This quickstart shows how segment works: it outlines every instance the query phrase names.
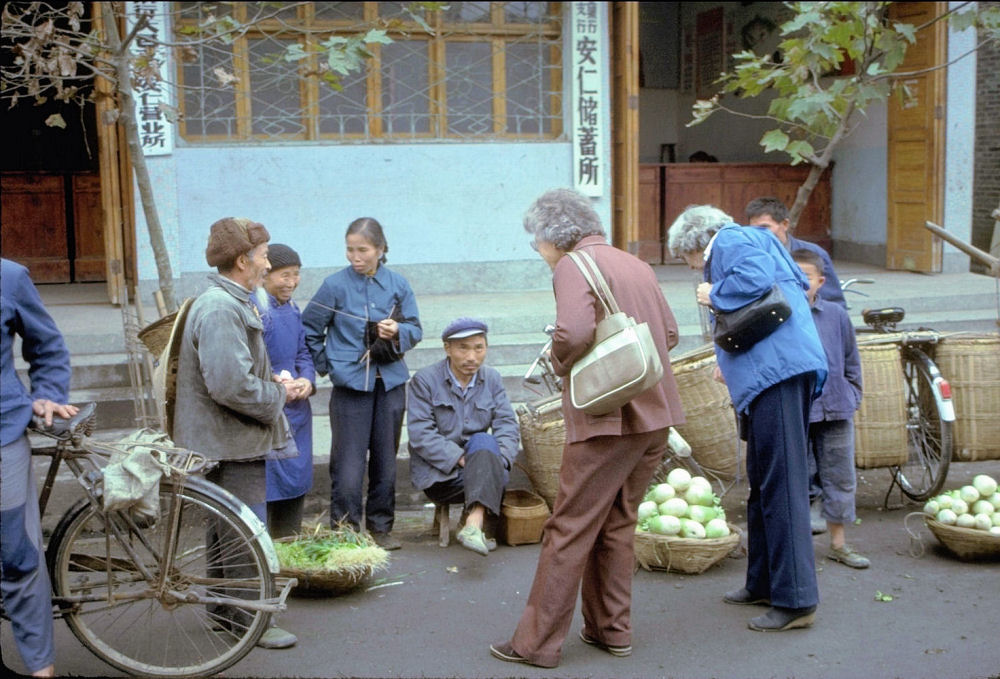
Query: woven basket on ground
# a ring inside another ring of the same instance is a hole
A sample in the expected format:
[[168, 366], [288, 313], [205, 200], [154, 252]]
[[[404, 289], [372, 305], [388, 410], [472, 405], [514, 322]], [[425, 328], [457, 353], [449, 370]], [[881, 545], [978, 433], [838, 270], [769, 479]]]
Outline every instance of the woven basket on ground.
[[[338, 568], [303, 568], [280, 564], [279, 577], [295, 577], [298, 582], [291, 592], [296, 595], [309, 596], [332, 596], [347, 593], [365, 584], [376, 570], [383, 568], [388, 560], [386, 551], [373, 544], [366, 548], [366, 557], [368, 562], [361, 562]], [[307, 538], [300, 536], [275, 539], [275, 543], [288, 543]], [[321, 531], [310, 536], [315, 539], [323, 539], [331, 534], [327, 531]]]
[[543, 498], [550, 510], [553, 506], [558, 492], [558, 478], [566, 436], [565, 424], [561, 409], [561, 395], [555, 395], [543, 401], [518, 407], [524, 462], [523, 468], [535, 491]]
[[950, 384], [956, 419], [953, 425], [953, 435], [955, 458], [962, 461], [1000, 459], [1000, 375], [1000, 333], [980, 335], [959, 335], [946, 337], [936, 347], [935, 360], [942, 375]]
[[687, 423], [675, 428], [691, 446], [692, 456], [704, 470], [723, 480], [731, 480], [739, 474], [741, 465], [741, 448], [734, 411], [727, 388], [713, 378], [716, 361], [713, 346], [707, 345], [671, 360], [672, 369], [677, 383]]
[[884, 467], [904, 464], [908, 456], [907, 412], [901, 359], [898, 344], [859, 344], [864, 394], [860, 407], [855, 415], [855, 465], [862, 469]]
[[662, 570], [690, 574], [700, 574], [723, 559], [740, 544], [740, 531], [735, 525], [729, 524], [731, 534], [722, 538], [700, 539], [668, 536], [645, 532], [636, 532], [634, 548], [636, 561], [645, 570]]
[[926, 525], [937, 538], [943, 546], [962, 560], [991, 560], [1000, 559], [1000, 537], [993, 535], [986, 531], [943, 524], [929, 517], [925, 517]]
[[550, 511], [543, 499], [533, 492], [521, 489], [507, 489], [503, 495], [501, 511], [501, 530], [505, 543], [512, 546], [536, 543], [541, 541], [544, 523], [550, 515]]

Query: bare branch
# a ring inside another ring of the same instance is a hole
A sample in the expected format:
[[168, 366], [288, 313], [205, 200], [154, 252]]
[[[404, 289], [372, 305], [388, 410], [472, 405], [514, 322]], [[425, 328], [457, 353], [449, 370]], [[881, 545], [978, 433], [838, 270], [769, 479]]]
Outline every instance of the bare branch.
[[916, 71], [888, 73], [873, 77], [870, 82], [881, 80], [895, 80], [917, 76], [947, 68], [961, 60], [975, 53], [984, 46], [998, 41], [990, 36], [974, 47], [951, 61]]

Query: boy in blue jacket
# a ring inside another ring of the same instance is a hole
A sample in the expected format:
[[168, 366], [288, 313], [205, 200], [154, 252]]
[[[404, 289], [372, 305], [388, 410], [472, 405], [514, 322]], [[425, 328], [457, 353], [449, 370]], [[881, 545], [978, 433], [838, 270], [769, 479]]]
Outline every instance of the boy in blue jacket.
[[831, 543], [827, 558], [854, 568], [867, 568], [870, 564], [868, 559], [854, 550], [845, 540], [845, 525], [855, 521], [856, 475], [854, 461], [854, 437], [853, 416], [862, 398], [862, 376], [860, 359], [853, 326], [845, 309], [839, 305], [819, 297], [817, 293], [825, 281], [822, 260], [815, 252], [798, 248], [791, 255], [809, 280], [808, 296], [814, 321], [827, 358], [829, 370], [821, 395], [813, 401], [810, 412], [809, 438], [810, 460], [816, 461], [821, 489], [822, 517], [826, 520]]

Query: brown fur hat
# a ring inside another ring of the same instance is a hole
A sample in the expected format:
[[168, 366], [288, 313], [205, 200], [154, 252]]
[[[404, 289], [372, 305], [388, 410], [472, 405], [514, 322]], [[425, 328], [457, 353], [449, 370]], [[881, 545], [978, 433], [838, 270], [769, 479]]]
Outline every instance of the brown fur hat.
[[261, 224], [242, 217], [227, 217], [219, 220], [212, 225], [206, 251], [206, 260], [209, 266], [215, 267], [222, 271], [231, 270], [238, 256], [246, 253], [258, 246], [269, 241], [270, 237], [266, 228]]

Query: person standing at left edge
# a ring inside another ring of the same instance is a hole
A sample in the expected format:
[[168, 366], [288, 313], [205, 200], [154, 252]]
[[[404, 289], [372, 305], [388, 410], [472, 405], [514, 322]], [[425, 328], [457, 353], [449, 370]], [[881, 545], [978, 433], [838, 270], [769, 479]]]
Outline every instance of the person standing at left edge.
[[[401, 548], [401, 542], [391, 534], [394, 522], [396, 463], [406, 399], [406, 382], [410, 374], [402, 356], [421, 340], [422, 334], [415, 297], [407, 279], [385, 266], [388, 245], [381, 225], [374, 218], [362, 217], [350, 223], [345, 235], [346, 257], [350, 265], [326, 278], [302, 314], [307, 341], [318, 375], [329, 375], [334, 387], [330, 401], [331, 454], [330, 461], [331, 489], [331, 527], [344, 524], [360, 532], [363, 515], [366, 527], [377, 544], [388, 551]], [[361, 500], [366, 466], [369, 480], [366, 503]]]
[[[33, 414], [43, 419], [50, 426], [54, 414], [67, 419], [78, 413], [76, 406], [67, 405], [71, 374], [69, 353], [59, 330], [46, 310], [26, 268], [7, 259], [0, 259], [0, 317], [2, 321], [0, 357], [0, 488], [0, 586], [5, 611], [10, 619], [16, 646], [28, 671], [35, 677], [55, 676], [51, 588], [44, 557], [39, 507], [35, 494], [37, 486], [32, 472], [31, 447], [25, 432]], [[22, 338], [22, 355], [29, 364], [30, 394], [16, 375], [12, 345], [16, 334]]]

